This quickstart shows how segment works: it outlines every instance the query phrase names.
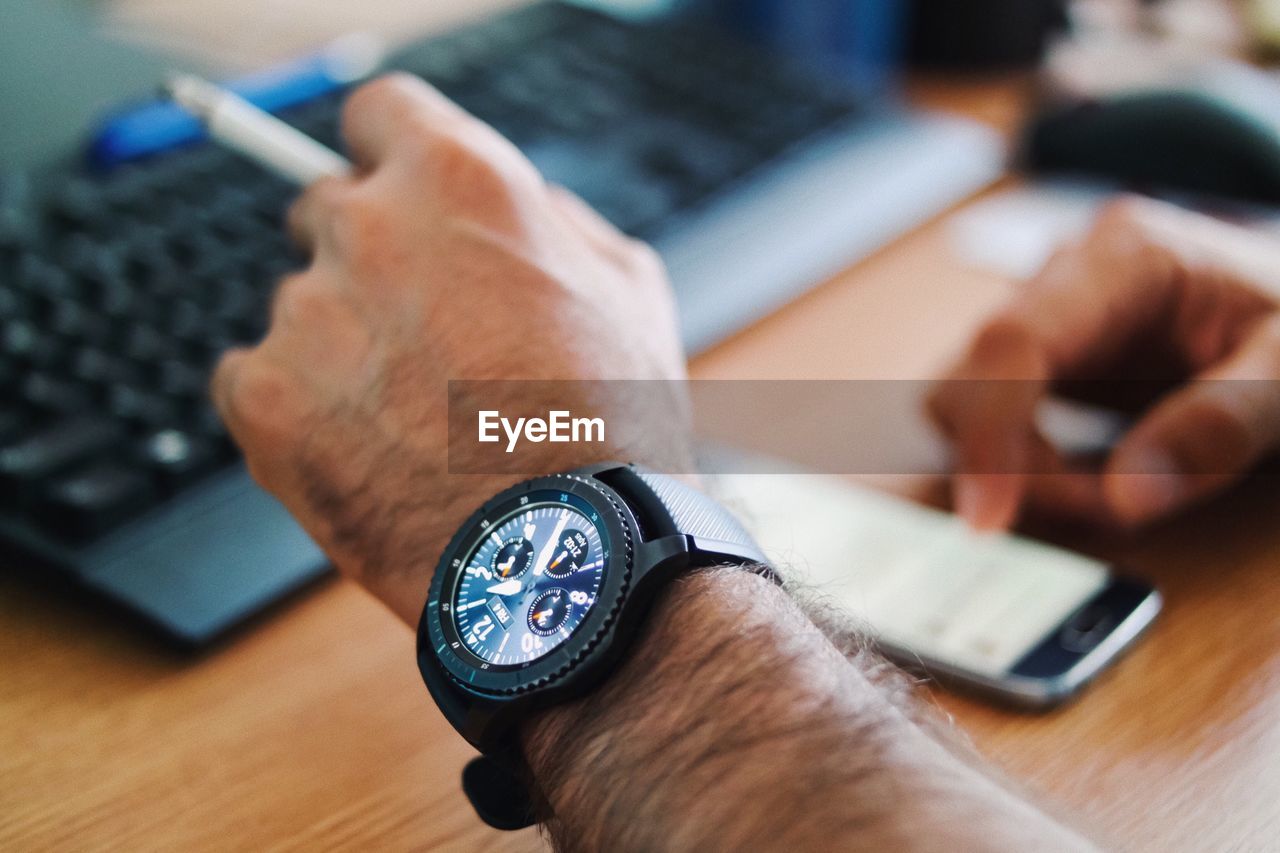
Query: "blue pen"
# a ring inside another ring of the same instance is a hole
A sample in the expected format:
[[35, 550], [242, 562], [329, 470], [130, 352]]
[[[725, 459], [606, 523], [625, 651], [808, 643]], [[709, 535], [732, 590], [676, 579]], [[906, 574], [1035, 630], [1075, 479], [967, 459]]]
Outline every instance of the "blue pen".
[[[375, 42], [364, 36], [349, 36], [335, 41], [319, 54], [277, 66], [227, 83], [224, 87], [265, 111], [273, 112], [308, 101], [343, 87], [369, 74], [380, 63], [381, 51]], [[96, 169], [108, 169], [119, 164], [205, 138], [206, 132], [201, 121], [166, 98], [106, 118], [92, 136], [87, 151], [88, 162]]]

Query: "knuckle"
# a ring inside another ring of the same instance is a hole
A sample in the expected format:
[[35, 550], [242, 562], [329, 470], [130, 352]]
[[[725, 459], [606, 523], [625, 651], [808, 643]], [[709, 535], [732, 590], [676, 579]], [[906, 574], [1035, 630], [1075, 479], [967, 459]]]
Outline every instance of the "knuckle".
[[1142, 232], [1147, 228], [1150, 212], [1150, 202], [1140, 197], [1131, 195], [1122, 195], [1104, 202], [1094, 220], [1095, 230], [1103, 232], [1114, 232], [1119, 231]]
[[387, 99], [409, 101], [419, 97], [430, 90], [421, 78], [404, 71], [393, 71], [382, 75], [372, 83], [378, 85]]
[[376, 259], [379, 255], [377, 248], [381, 236], [387, 233], [389, 222], [384, 208], [374, 199], [358, 193], [350, 193], [345, 196], [340, 204], [335, 207], [330, 224], [330, 233], [335, 253], [354, 265], [365, 265]]
[[1190, 401], [1175, 414], [1167, 416], [1160, 430], [1164, 444], [1181, 469], [1193, 473], [1223, 473], [1238, 467], [1257, 451], [1252, 413], [1247, 405], [1237, 401], [1226, 401], [1207, 398]]
[[529, 185], [533, 173], [532, 166], [508, 143], [486, 128], [470, 132], [451, 133], [439, 136], [422, 154], [445, 188], [454, 192], [480, 198], [508, 196]]
[[374, 111], [398, 110], [413, 97], [413, 91], [421, 89], [421, 81], [406, 72], [392, 72], [380, 76], [356, 88], [347, 99], [343, 109], [343, 119], [347, 122], [358, 122], [367, 112]]
[[653, 246], [645, 241], [627, 238], [627, 256], [633, 269], [643, 274], [646, 280], [655, 280], [665, 284], [667, 275], [665, 261]]
[[1155, 244], [1154, 219], [1156, 215], [1155, 202], [1137, 196], [1125, 195], [1110, 200], [1099, 211], [1086, 237], [1086, 243], [1116, 253], [1132, 253]]
[[455, 177], [457, 183], [463, 183], [478, 175], [493, 174], [497, 171], [472, 136], [456, 133], [440, 135], [431, 145], [423, 147], [419, 153], [424, 163], [446, 177]]
[[350, 190], [349, 186], [345, 181], [333, 176], [323, 176], [314, 181], [303, 193], [300, 197], [298, 203], [317, 207], [321, 209], [329, 209], [337, 206]]
[[249, 357], [251, 350], [240, 347], [236, 347], [224, 351], [218, 358], [210, 377], [209, 386], [209, 392], [215, 403], [220, 406], [226, 389], [230, 388], [239, 366], [245, 358]]
[[292, 321], [308, 313], [314, 300], [321, 298], [309, 277], [304, 274], [294, 274], [284, 278], [277, 287], [272, 303], [272, 324]]
[[278, 452], [297, 431], [291, 414], [294, 410], [292, 403], [293, 386], [284, 370], [258, 356], [248, 356], [240, 367], [239, 374], [230, 390], [227, 401], [233, 421], [242, 427], [252, 445], [270, 453]]
[[287, 212], [287, 220], [295, 227], [319, 217], [325, 216], [341, 203], [341, 200], [348, 190], [341, 181], [333, 177], [322, 177], [309, 186], [290, 206]]

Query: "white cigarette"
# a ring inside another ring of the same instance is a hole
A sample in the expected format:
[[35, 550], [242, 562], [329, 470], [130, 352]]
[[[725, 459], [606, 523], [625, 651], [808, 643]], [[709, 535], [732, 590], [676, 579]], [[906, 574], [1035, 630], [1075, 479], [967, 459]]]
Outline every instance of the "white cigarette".
[[168, 82], [166, 88], [175, 102], [199, 118], [205, 125], [211, 137], [285, 178], [305, 186], [324, 176], [345, 176], [351, 173], [351, 164], [344, 157], [232, 92], [191, 75], [175, 75]]

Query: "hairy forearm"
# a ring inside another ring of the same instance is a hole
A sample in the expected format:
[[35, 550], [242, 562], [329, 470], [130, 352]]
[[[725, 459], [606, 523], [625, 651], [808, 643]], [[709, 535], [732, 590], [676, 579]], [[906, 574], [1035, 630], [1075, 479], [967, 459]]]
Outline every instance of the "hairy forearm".
[[698, 573], [674, 585], [657, 607], [629, 662], [589, 698], [544, 713], [527, 726], [525, 744], [531, 768], [554, 816], [549, 831], [562, 849], [917, 849], [1070, 849], [1087, 844], [953, 754], [908, 717], [869, 670], [870, 655], [847, 659], [782, 590], [757, 576], [731, 569]]

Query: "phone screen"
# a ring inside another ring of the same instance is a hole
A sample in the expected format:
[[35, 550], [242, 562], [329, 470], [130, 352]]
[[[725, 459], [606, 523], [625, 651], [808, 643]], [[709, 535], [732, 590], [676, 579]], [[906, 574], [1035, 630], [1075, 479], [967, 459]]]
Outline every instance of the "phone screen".
[[1006, 675], [1068, 617], [1107, 586], [1109, 574], [1105, 563], [1015, 535], [975, 535], [960, 518], [868, 489], [829, 475], [725, 475], [716, 479], [715, 493], [738, 513], [779, 570], [837, 601], [882, 641], [903, 651], [996, 679]]

